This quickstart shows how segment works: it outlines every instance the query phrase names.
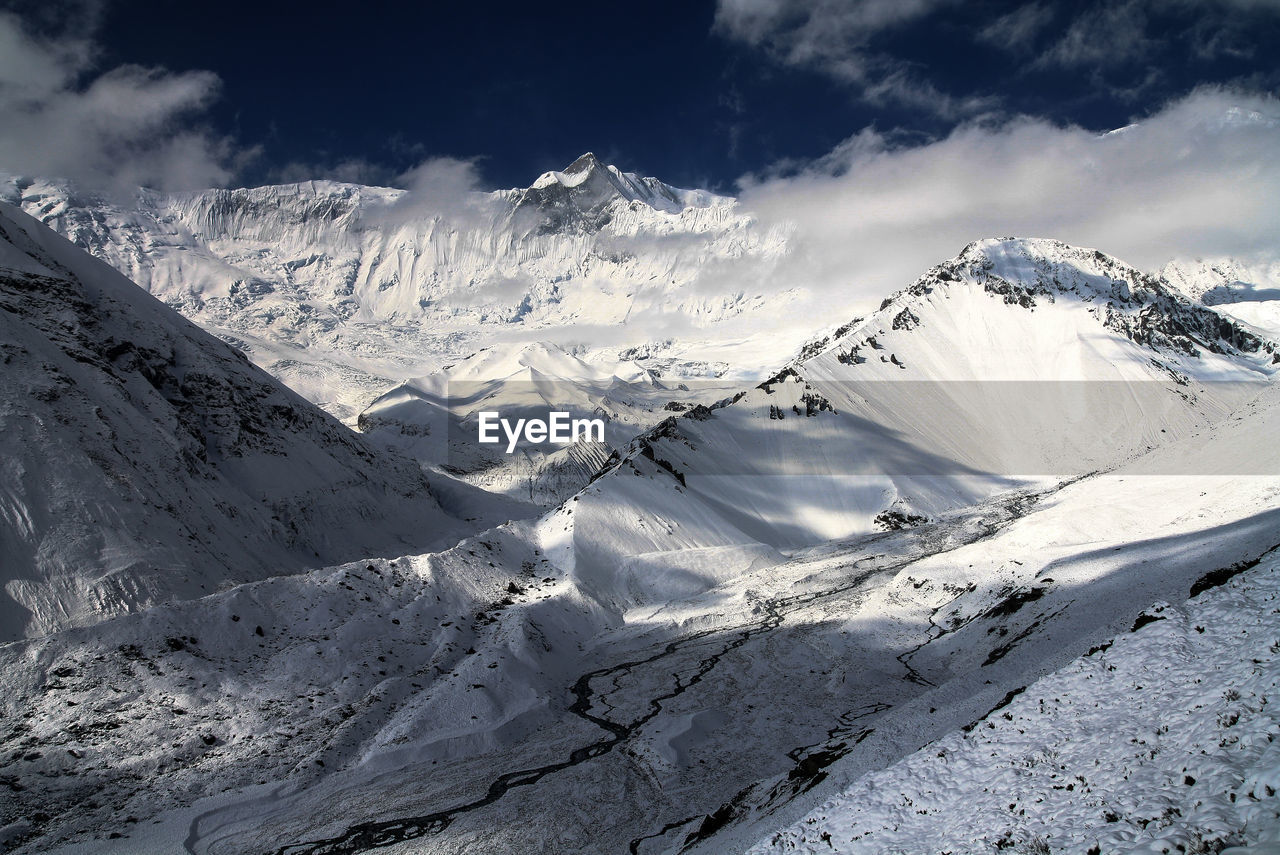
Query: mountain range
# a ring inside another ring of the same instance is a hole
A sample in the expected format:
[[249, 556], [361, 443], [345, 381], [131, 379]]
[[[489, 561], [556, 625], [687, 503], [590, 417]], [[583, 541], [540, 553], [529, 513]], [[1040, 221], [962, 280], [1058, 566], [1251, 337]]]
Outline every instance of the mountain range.
[[[0, 208], [0, 320], [5, 326], [0, 554], [4, 571], [0, 839], [14, 852], [632, 852], [819, 851], [894, 835], [892, 846], [993, 852], [1050, 838], [1070, 853], [1226, 841], [1247, 827], [1280, 827], [1274, 788], [1275, 633], [1259, 610], [1274, 588], [1280, 491], [1280, 345], [1260, 308], [1275, 299], [1256, 269], [1227, 261], [1183, 263], [1149, 274], [1098, 251], [1040, 238], [977, 239], [859, 316], [828, 317], [806, 336], [770, 335], [768, 319], [786, 312], [788, 294], [707, 296], [718, 263], [745, 255], [764, 265], [788, 250], [787, 234], [761, 230], [734, 200], [623, 173], [588, 155], [522, 189], [475, 196], [434, 211], [402, 191], [323, 183], [169, 196], [141, 192], [134, 207], [79, 196], [62, 181], [9, 178]], [[534, 412], [560, 407], [606, 420], [606, 441], [502, 457], [472, 442], [478, 411]], [[1066, 748], [1056, 773], [1047, 722], [1134, 729], [1124, 779], [1088, 768]], [[1088, 674], [1203, 702], [1167, 739], [1140, 688], [1116, 687], [1106, 711], [1084, 716]], [[981, 769], [1044, 774], [1041, 800], [995, 796]], [[1129, 778], [1192, 778], [1163, 814], [1130, 793]], [[654, 336], [654, 311], [694, 317], [681, 336]], [[1239, 781], [1191, 767], [1214, 745]], [[1218, 638], [1249, 637], [1249, 668]], [[976, 831], [954, 812], [967, 802], [983, 807]], [[958, 800], [918, 791], [920, 779], [956, 789]], [[895, 801], [910, 792], [946, 822]], [[973, 774], [939, 772], [953, 752]], [[1242, 682], [1195, 687], [1219, 671]]]
[[[347, 422], [392, 383], [432, 373], [498, 339], [599, 340], [586, 349], [607, 362], [638, 353], [667, 373], [728, 372], [731, 363], [767, 364], [757, 342], [737, 349], [715, 329], [771, 316], [787, 304], [716, 279], [717, 264], [746, 257], [765, 265], [785, 251], [786, 234], [756, 226], [732, 198], [679, 189], [602, 164], [588, 153], [560, 172], [547, 172], [525, 189], [470, 194], [443, 207], [400, 190], [325, 182], [171, 195], [140, 191], [130, 205], [81, 193], [68, 183], [11, 176], [0, 183], [0, 199], [10, 202], [125, 274], [164, 302], [247, 352], [261, 366]], [[676, 338], [662, 331], [678, 324], [682, 334]]]

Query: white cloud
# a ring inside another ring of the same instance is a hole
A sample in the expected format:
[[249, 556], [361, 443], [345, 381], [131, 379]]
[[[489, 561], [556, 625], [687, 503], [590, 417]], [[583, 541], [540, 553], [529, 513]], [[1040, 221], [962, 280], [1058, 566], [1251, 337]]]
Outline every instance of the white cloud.
[[494, 195], [481, 191], [481, 180], [476, 159], [461, 159], [444, 156], [427, 159], [393, 178], [390, 185], [407, 191], [393, 204], [375, 215], [384, 224], [407, 224], [412, 222], [436, 219], [447, 221], [452, 228], [462, 230], [491, 227], [498, 209]]
[[979, 32], [979, 40], [1014, 52], [1030, 52], [1037, 37], [1052, 21], [1054, 16], [1051, 8], [1038, 2], [1033, 2], [1022, 6], [998, 18]]
[[480, 178], [475, 159], [461, 159], [449, 157], [435, 157], [421, 162], [396, 178], [397, 185], [407, 190], [410, 197], [417, 197], [417, 202], [429, 204], [434, 200], [443, 200], [459, 198], [478, 189], [480, 185]]
[[450, 305], [461, 307], [503, 306], [517, 303], [536, 286], [536, 282], [532, 276], [522, 272], [517, 272], [511, 276], [496, 275], [475, 283], [469, 291], [460, 291], [450, 295]]
[[781, 64], [817, 69], [856, 88], [870, 103], [900, 103], [948, 118], [967, 116], [992, 108], [994, 99], [979, 96], [957, 97], [947, 94], [928, 81], [919, 78], [909, 65], [874, 49], [871, 42], [881, 33], [928, 16], [939, 8], [952, 4], [954, 0], [727, 0], [718, 0], [714, 28], [718, 34], [762, 49]]
[[44, 39], [29, 33], [14, 14], [0, 13], [0, 170], [73, 179], [95, 190], [121, 191], [140, 185], [169, 189], [215, 186], [228, 180], [238, 160], [252, 154], [237, 150], [229, 140], [192, 126], [191, 121], [218, 95], [219, 81], [215, 74], [201, 71], [174, 72], [125, 65], [94, 75], [92, 43], [83, 38]]
[[1102, 250], [1145, 269], [1156, 269], [1173, 256], [1280, 257], [1280, 102], [1270, 97], [1203, 89], [1120, 132], [1104, 135], [1024, 117], [995, 126], [967, 123], [941, 141], [902, 147], [869, 130], [850, 138], [825, 157], [793, 175], [745, 179], [741, 200], [765, 225], [792, 224], [794, 249], [786, 264], [769, 273], [770, 288], [806, 287], [822, 306], [864, 308], [909, 283], [927, 267], [953, 256], [973, 239], [1011, 235], [1049, 237]]

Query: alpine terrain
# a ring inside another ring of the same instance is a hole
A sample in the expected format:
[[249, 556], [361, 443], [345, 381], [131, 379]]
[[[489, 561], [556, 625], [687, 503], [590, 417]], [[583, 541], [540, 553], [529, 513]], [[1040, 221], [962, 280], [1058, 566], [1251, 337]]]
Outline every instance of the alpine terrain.
[[[786, 229], [765, 228], [731, 198], [671, 187], [583, 157], [525, 187], [428, 206], [405, 191], [328, 182], [172, 195], [141, 191], [130, 207], [46, 178], [8, 177], [0, 207], [1, 465], [0, 842], [13, 853], [330, 853], [1207, 852], [1280, 839], [1280, 445], [1280, 331], [1267, 315], [1276, 279], [1240, 261], [1174, 262], [1157, 275], [1095, 250], [1037, 237], [976, 239], [869, 308], [772, 325], [795, 295], [736, 288], [720, 265], [745, 257], [766, 269], [793, 249]], [[530, 419], [557, 410], [603, 422], [603, 439], [505, 448], [476, 441], [483, 412]]]
[[348, 422], [393, 383], [435, 372], [496, 341], [554, 339], [572, 342], [606, 367], [639, 356], [668, 373], [704, 376], [766, 364], [757, 344], [734, 347], [735, 337], [715, 330], [757, 327], [787, 305], [718, 280], [717, 264], [748, 256], [766, 266], [785, 251], [787, 234], [757, 227], [732, 198], [679, 189], [605, 165], [588, 152], [561, 171], [547, 172], [526, 188], [468, 195], [445, 203], [401, 190], [318, 181], [291, 185], [171, 195], [140, 191], [131, 206], [79, 191], [68, 182], [9, 176], [0, 181], [0, 200], [8, 201], [113, 266], [184, 315], [245, 350], [255, 362]]

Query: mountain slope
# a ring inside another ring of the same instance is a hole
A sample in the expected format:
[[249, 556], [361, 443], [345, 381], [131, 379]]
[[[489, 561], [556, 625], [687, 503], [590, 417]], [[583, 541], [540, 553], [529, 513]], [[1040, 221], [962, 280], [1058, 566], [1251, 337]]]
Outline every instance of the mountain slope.
[[0, 380], [0, 556], [5, 591], [0, 612], [0, 641], [42, 633], [167, 600], [197, 596], [232, 584], [370, 554], [402, 553], [448, 542], [460, 526], [440, 509], [419, 469], [409, 461], [377, 454], [366, 442], [247, 362], [243, 355], [196, 328], [113, 270], [8, 205], [0, 205], [0, 340], [5, 368]]
[[[805, 348], [799, 361], [771, 380], [720, 405], [673, 417], [636, 441], [571, 503], [543, 522], [544, 545], [586, 588], [623, 609], [699, 590], [770, 559], [770, 549], [791, 549], [835, 538], [916, 523], [1020, 484], [1072, 477], [1105, 468], [1221, 421], [1270, 383], [1280, 359], [1274, 342], [1175, 293], [1166, 284], [1095, 251], [1043, 240], [979, 241], [890, 299], [872, 316], [846, 324]], [[664, 577], [653, 568], [669, 564], [681, 569]]]
[[[990, 241], [931, 271], [871, 317], [832, 331], [768, 384], [663, 424], [620, 454], [591, 485], [540, 521], [508, 524], [429, 556], [369, 561], [251, 584], [85, 628], [0, 646], [0, 693], [13, 726], [0, 736], [12, 798], [0, 804], [0, 837], [27, 852], [290, 852], [458, 852], [734, 850], [796, 819], [851, 778], [893, 762], [986, 713], [1006, 695], [1128, 628], [1155, 601], [1177, 602], [1208, 572], [1257, 559], [1276, 546], [1279, 402], [1268, 344], [1105, 256], [1044, 241]], [[468, 368], [514, 371], [563, 363], [565, 353], [485, 353]], [[964, 391], [997, 367], [1000, 391], [1018, 391], [1009, 401]], [[1058, 424], [1095, 384], [1107, 390], [1084, 416]], [[941, 379], [893, 380], [932, 365]], [[1030, 455], [988, 447], [1016, 439]], [[855, 535], [802, 548], [842, 529]]]
[[[1280, 559], [1273, 550], [1256, 567], [1221, 588], [1211, 587], [1185, 604], [1154, 603], [1128, 632], [1095, 646], [1089, 654], [1007, 696], [998, 708], [884, 769], [866, 775], [792, 825], [767, 834], [749, 853], [776, 853], [1021, 852], [1222, 852], [1224, 844], [1271, 843], [1256, 849], [1228, 849], [1232, 855], [1273, 853], [1280, 830], [1280, 802], [1275, 798], [1280, 775], [1275, 694], [1280, 675], [1274, 603], [1280, 590]], [[1205, 580], [1209, 585], [1243, 564]]]
[[[12, 798], [0, 801], [0, 837], [20, 852], [101, 853], [312, 853], [383, 851], [395, 853], [739, 851], [842, 789], [849, 777], [878, 769], [983, 716], [1006, 695], [1128, 629], [1156, 601], [1179, 603], [1205, 574], [1275, 552], [1280, 399], [1272, 391], [1229, 421], [1140, 457], [1118, 471], [993, 500], [923, 525], [809, 548], [694, 597], [635, 612], [624, 625], [532, 546], [529, 525], [504, 526], [432, 556], [370, 561], [247, 585], [193, 602], [165, 605], [96, 626], [0, 647], [0, 702], [9, 727], [0, 736]], [[1166, 475], [1185, 459], [1203, 460], [1221, 474], [1251, 459], [1270, 477]], [[1125, 805], [1126, 823], [1150, 816]], [[1275, 634], [1249, 637], [1265, 648]]]
[[[497, 343], [437, 373], [407, 381], [380, 397], [360, 414], [356, 424], [372, 441], [389, 444], [418, 460], [481, 487], [549, 507], [559, 504], [584, 486], [612, 452], [671, 414], [696, 402], [709, 403], [735, 390], [734, 384], [667, 384], [633, 361], [585, 361], [555, 344], [537, 343]], [[551, 411], [566, 413], [573, 419], [601, 419], [604, 440], [564, 445], [520, 442], [513, 453], [506, 453], [506, 440], [496, 445], [477, 445], [478, 419], [481, 411], [497, 412], [511, 424], [522, 418], [546, 419]]]

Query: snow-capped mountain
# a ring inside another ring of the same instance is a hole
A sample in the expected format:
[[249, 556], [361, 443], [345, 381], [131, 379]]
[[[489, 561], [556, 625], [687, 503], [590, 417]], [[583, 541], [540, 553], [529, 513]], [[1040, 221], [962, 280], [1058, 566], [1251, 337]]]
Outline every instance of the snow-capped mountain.
[[[1114, 473], [1009, 495], [922, 525], [804, 550], [697, 595], [638, 610], [622, 623], [534, 545], [529, 525], [505, 526], [431, 556], [369, 561], [247, 585], [193, 602], [162, 606], [101, 625], [0, 647], [5, 718], [19, 723], [0, 736], [12, 797], [0, 805], [0, 836], [19, 852], [161, 853], [181, 842], [192, 852], [489, 851], [739, 852], [860, 778], [941, 738], [960, 742], [960, 728], [1012, 709], [1025, 728], [1028, 709], [1005, 705], [1021, 688], [1095, 647], [1105, 651], [1127, 629], [1165, 618], [1181, 632], [1197, 633], [1173, 606], [1264, 559], [1276, 544], [1275, 478], [1166, 475], [1189, 457], [1227, 474], [1242, 454], [1266, 472], [1279, 471], [1273, 436], [1280, 411], [1271, 387], [1262, 401], [1196, 436], [1144, 454]], [[1122, 832], [1153, 840], [1187, 825], [1152, 823], [1146, 806], [1077, 785], [1079, 797], [1055, 791], [1051, 809], [1010, 818], [1009, 831], [1041, 830], [1065, 805], [1114, 811]], [[1197, 689], [1181, 680], [1177, 690], [1214, 701], [1201, 716], [1191, 709], [1163, 745], [1198, 747], [1220, 739], [1223, 685]], [[1216, 650], [1240, 631], [1229, 624], [1209, 626], [1210, 660], [1179, 643], [1176, 655], [1185, 668], [1239, 672], [1238, 647]], [[1263, 656], [1277, 627], [1264, 591], [1243, 605], [1249, 646]], [[1215, 832], [1279, 805], [1259, 789], [1255, 806], [1215, 811]], [[1228, 749], [1244, 769], [1270, 770], [1251, 741]], [[1135, 748], [1129, 767], [1151, 776], [1169, 767]], [[909, 813], [916, 835], [945, 834], [951, 826]], [[1114, 661], [1127, 676], [1152, 671], [1148, 658]], [[1073, 695], [1051, 710], [1056, 717], [1092, 705]], [[1078, 826], [1062, 826], [1086, 851], [1090, 841]], [[1241, 722], [1250, 734], [1268, 723], [1249, 714]], [[1083, 770], [1090, 783], [1110, 781], [1109, 772]], [[564, 810], [589, 795], [596, 811]], [[986, 811], [999, 796], [973, 791]], [[1114, 703], [1092, 720], [1127, 712]], [[988, 852], [1004, 828], [989, 830]], [[1028, 697], [1054, 696], [1038, 685]]]
[[877, 312], [843, 325], [805, 347], [799, 360], [767, 382], [722, 403], [671, 417], [612, 459], [601, 476], [543, 523], [543, 546], [585, 586], [621, 609], [695, 593], [778, 558], [776, 551], [924, 521], [1017, 486], [1094, 472], [1221, 422], [1265, 388], [1280, 369], [1278, 346], [1260, 334], [1180, 295], [1164, 282], [1093, 250], [1076, 248], [1051, 240], [978, 241], [885, 301]]
[[614, 166], [602, 164], [593, 153], [587, 152], [562, 171], [551, 171], [543, 174], [526, 190], [514, 190], [508, 195], [517, 210], [530, 210], [542, 230], [561, 231], [567, 222], [583, 230], [597, 231], [609, 223], [613, 202], [621, 200], [625, 203], [639, 202], [653, 209], [677, 215], [690, 208], [702, 209], [726, 204], [729, 200], [701, 190], [684, 190], [672, 187], [656, 179], [623, 172]]
[[[523, 852], [727, 852], [763, 842], [857, 780], [1004, 708], [1005, 698], [1136, 625], [1158, 600], [1176, 606], [1204, 584], [1263, 560], [1277, 545], [1276, 344], [1104, 254], [1046, 240], [979, 241], [887, 300], [877, 312], [827, 331], [768, 382], [684, 411], [623, 447], [593, 481], [543, 518], [505, 524], [432, 554], [372, 559], [258, 582], [0, 648], [3, 758], [0, 839], [18, 852], [145, 853]], [[453, 367], [453, 377], [485, 392], [537, 391], [544, 375], [589, 373], [599, 384], [643, 387], [655, 378], [547, 347], [486, 350]], [[436, 406], [444, 376], [409, 383], [366, 415], [372, 420]], [[1268, 612], [1248, 628], [1259, 651], [1280, 627]], [[1145, 811], [1118, 803], [1116, 817], [1144, 834]]]
[[0, 202], [0, 348], [5, 369], [0, 375], [0, 562], [4, 591], [0, 614], [0, 642], [85, 623], [168, 600], [197, 597], [233, 584], [369, 555], [390, 555], [453, 543], [463, 526], [442, 511], [418, 465], [381, 452], [250, 363], [242, 354], [197, 328], [118, 273], [24, 214]]
[[571, 337], [666, 371], [705, 374], [783, 361], [797, 342], [770, 336], [748, 344], [717, 330], [751, 322], [766, 326], [788, 304], [786, 294], [763, 297], [716, 277], [717, 264], [749, 256], [766, 267], [787, 251], [786, 233], [757, 227], [732, 198], [676, 188], [604, 165], [588, 153], [562, 171], [545, 173], [528, 188], [469, 195], [462, 199], [418, 199], [402, 190], [318, 181], [301, 184], [171, 195], [141, 191], [131, 207], [79, 193], [64, 182], [12, 177], [0, 184], [0, 196], [105, 261], [202, 326], [243, 348], [255, 362], [348, 422], [368, 403], [396, 383], [433, 372], [501, 338]]

